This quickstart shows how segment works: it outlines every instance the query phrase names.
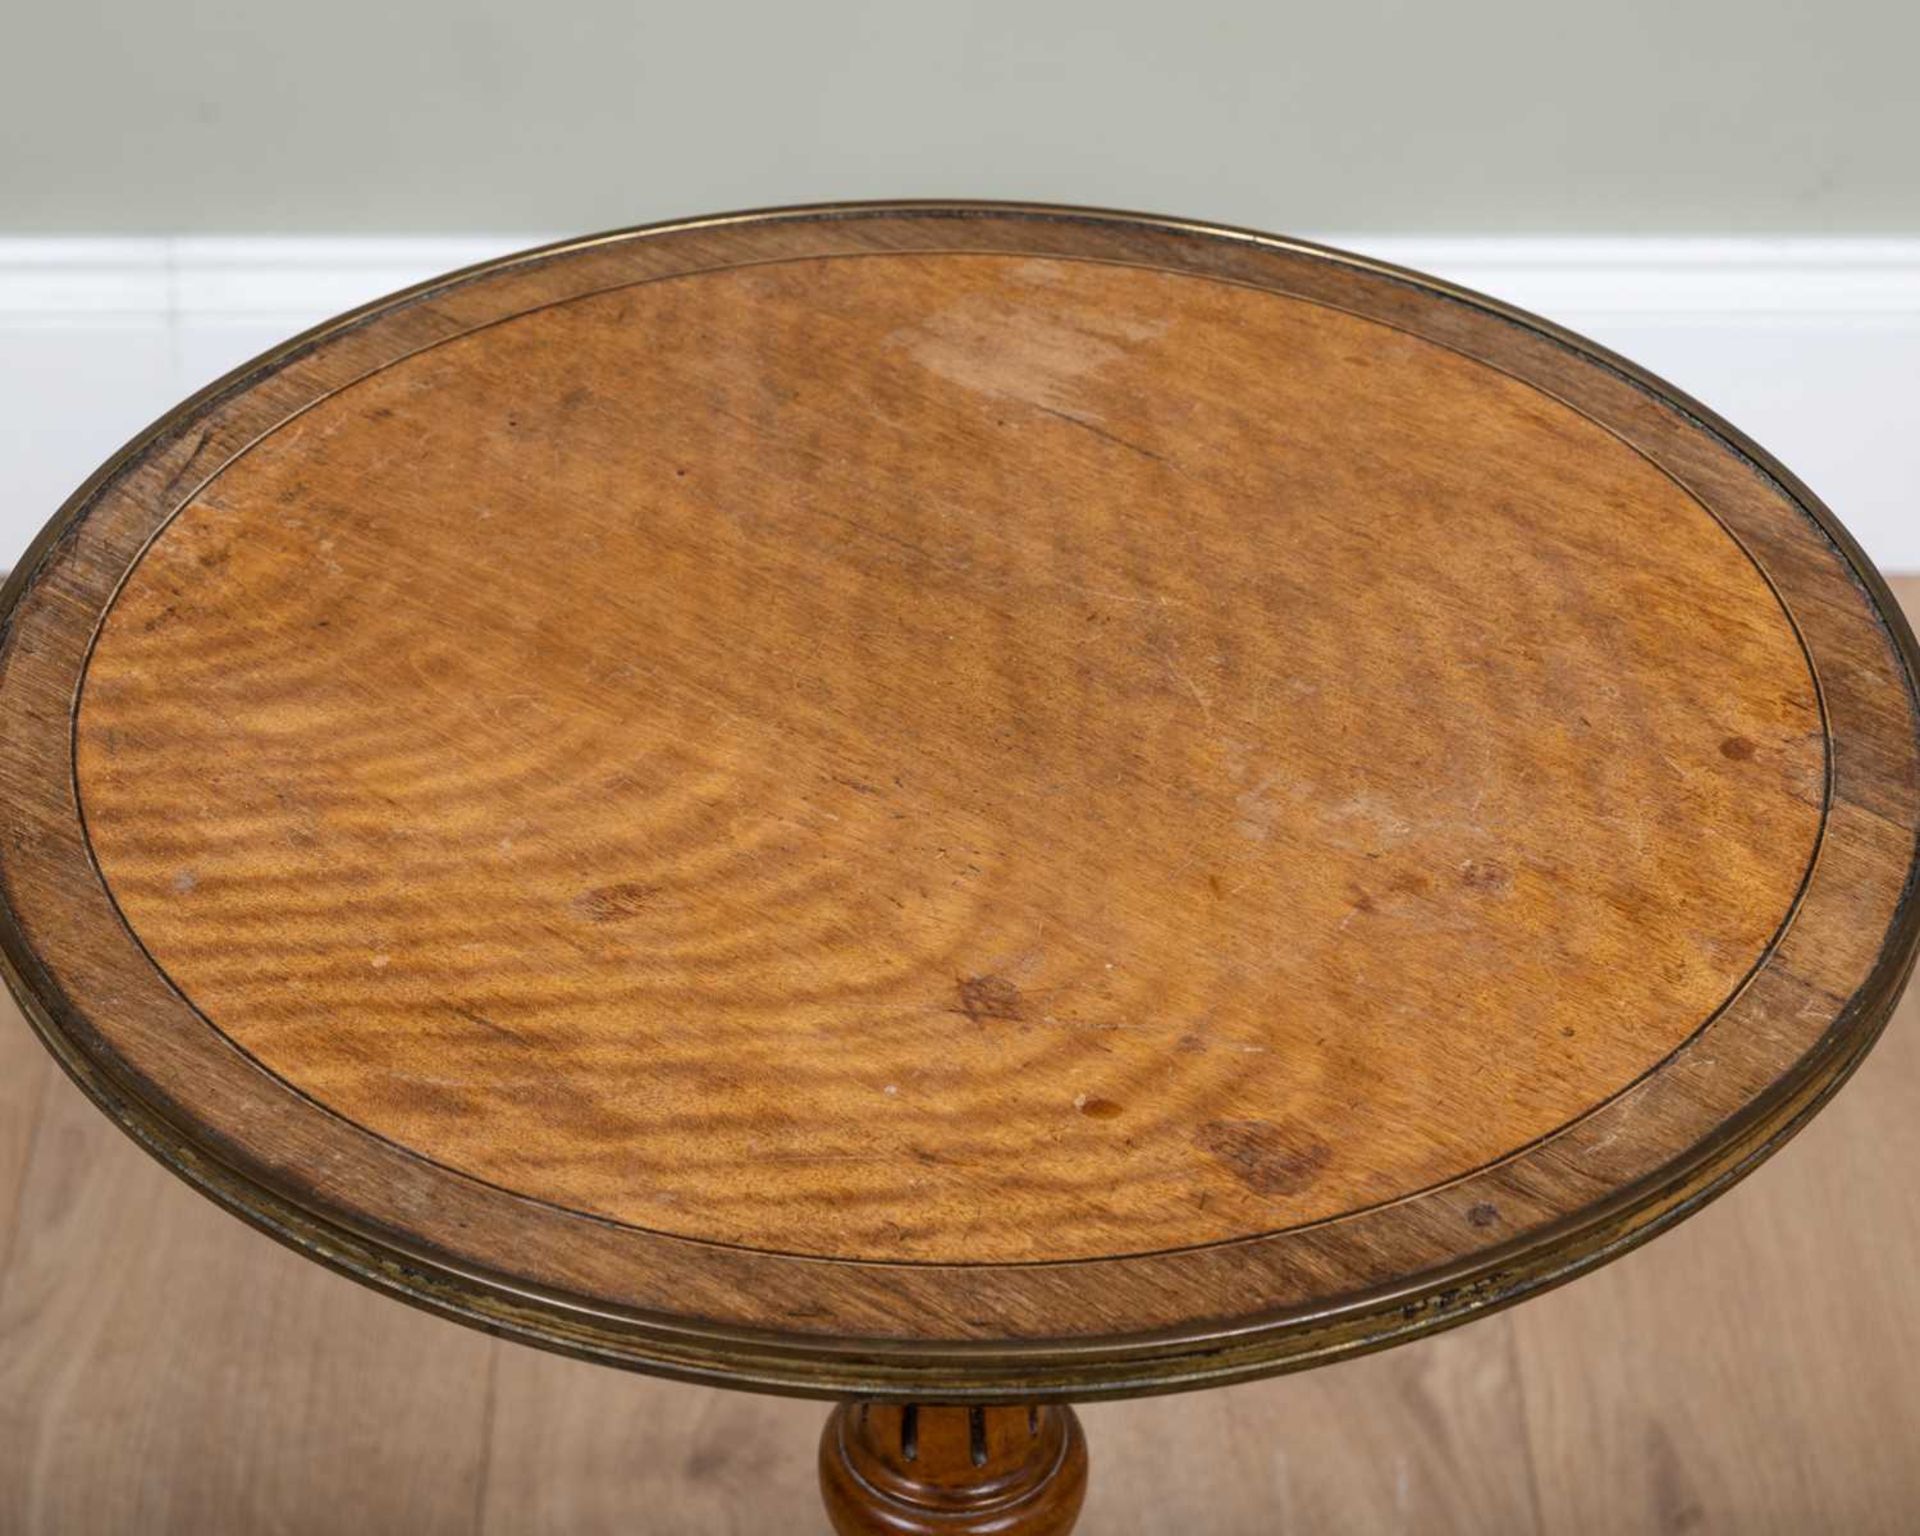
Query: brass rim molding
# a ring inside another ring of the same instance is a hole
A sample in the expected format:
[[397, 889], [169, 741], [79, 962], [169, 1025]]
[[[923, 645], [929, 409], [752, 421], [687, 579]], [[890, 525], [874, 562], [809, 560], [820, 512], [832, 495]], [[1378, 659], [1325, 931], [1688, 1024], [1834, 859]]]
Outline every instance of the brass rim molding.
[[[1915, 732], [1920, 651], [1884, 584], [1828, 511], [1791, 475], [1730, 426], [1657, 379], [1555, 326], [1429, 278], [1296, 241], [1133, 214], [999, 204], [882, 204], [779, 210], [629, 230], [507, 257], [387, 298], [276, 348], [180, 406], [125, 447], [65, 505], [6, 582], [0, 643], [0, 947], [10, 988], [62, 1067], [136, 1140], [192, 1184], [274, 1236], [371, 1285], [475, 1325], [572, 1354], [688, 1378], [822, 1396], [1008, 1401], [1172, 1390], [1307, 1366], [1464, 1321], [1610, 1259], [1713, 1197], [1788, 1138], [1857, 1065], [1891, 1012], [1920, 947], [1920, 733]], [[1805, 651], [1825, 718], [1826, 800], [1817, 855], [1774, 943], [1734, 995], [1667, 1059], [1602, 1104], [1497, 1162], [1413, 1195], [1258, 1237], [1119, 1257], [971, 1264], [822, 1259], [667, 1235], [532, 1201], [418, 1157], [338, 1117], [266, 1071], [196, 1013], [125, 926], [88, 845], [73, 748], [80, 692], [98, 628], [149, 544], [203, 484], [293, 416], [394, 362], [531, 310], [662, 278], [810, 257], [885, 253], [1055, 256], [1194, 275], [1287, 295], [1399, 329], [1505, 373], [1600, 425], [1680, 484], [1744, 550], [1777, 596]]]

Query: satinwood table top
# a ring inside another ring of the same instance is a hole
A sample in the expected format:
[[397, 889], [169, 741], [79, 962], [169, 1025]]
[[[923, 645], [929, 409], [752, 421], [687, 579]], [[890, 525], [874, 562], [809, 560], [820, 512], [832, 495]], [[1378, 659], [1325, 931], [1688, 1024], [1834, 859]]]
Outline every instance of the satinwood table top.
[[504, 259], [385, 300], [282, 347], [178, 408], [81, 489], [12, 578], [0, 663], [0, 856], [8, 978], [53, 1051], [113, 1116], [190, 1181], [317, 1259], [480, 1326], [608, 1361], [747, 1386], [978, 1400], [1151, 1391], [1309, 1364], [1466, 1318], [1616, 1253], [1722, 1188], [1797, 1128], [1872, 1043], [1913, 960], [1919, 780], [1912, 639], [1872, 568], [1805, 487], [1708, 411], [1589, 343], [1442, 283], [1286, 240], [1138, 216], [1039, 207], [913, 204], [785, 211], [648, 228]]

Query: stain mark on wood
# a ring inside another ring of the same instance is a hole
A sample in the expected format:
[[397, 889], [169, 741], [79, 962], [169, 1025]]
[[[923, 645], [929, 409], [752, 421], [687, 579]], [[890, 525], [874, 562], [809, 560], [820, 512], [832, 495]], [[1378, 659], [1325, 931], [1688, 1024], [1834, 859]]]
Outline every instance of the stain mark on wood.
[[1282, 1196], [1294, 1194], [1311, 1184], [1332, 1157], [1329, 1147], [1316, 1141], [1290, 1135], [1269, 1122], [1258, 1120], [1216, 1120], [1201, 1125], [1194, 1134], [1195, 1143], [1229, 1170], [1245, 1186], [1261, 1196]]
[[989, 1019], [1017, 1022], [1025, 1019], [1024, 1001], [1018, 987], [1005, 977], [990, 974], [957, 978], [958, 1010], [976, 1024]]

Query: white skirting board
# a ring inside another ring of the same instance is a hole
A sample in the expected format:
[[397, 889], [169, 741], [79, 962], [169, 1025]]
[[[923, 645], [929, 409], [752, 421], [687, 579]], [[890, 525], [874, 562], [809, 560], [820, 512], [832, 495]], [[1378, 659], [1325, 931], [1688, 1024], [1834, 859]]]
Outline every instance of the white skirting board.
[[[1332, 235], [1313, 238], [1448, 278], [1555, 320], [1632, 358], [1734, 421], [1783, 460], [1831, 505], [1884, 570], [1920, 573], [1920, 498], [1908, 455], [1920, 439], [1920, 239], [1437, 238]], [[78, 482], [119, 444], [177, 400], [263, 349], [331, 314], [437, 273], [540, 242], [535, 236], [343, 238], [0, 238], [0, 568], [10, 563]]]

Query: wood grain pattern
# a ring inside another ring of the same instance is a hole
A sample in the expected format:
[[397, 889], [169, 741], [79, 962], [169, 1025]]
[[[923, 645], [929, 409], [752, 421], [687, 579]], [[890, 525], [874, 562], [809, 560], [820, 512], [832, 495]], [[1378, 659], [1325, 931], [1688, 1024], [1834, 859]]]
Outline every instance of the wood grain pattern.
[[[1920, 1188], [1910, 1176], [1920, 1075], [1920, 997], [1912, 994], [1847, 1092], [1760, 1175], [1652, 1246], [1523, 1308], [1337, 1368], [1201, 1394], [1101, 1404], [1082, 1410], [1099, 1462], [1082, 1528], [1112, 1536], [1411, 1530], [1437, 1536], [1521, 1533], [1726, 1536], [1831, 1529], [1891, 1536], [1910, 1529], [1920, 1473], [1905, 1449], [1920, 1421], [1920, 1313], [1910, 1280], [1920, 1262]], [[134, 1267], [96, 1306], [16, 1306], [0, 1267], [0, 1529], [28, 1536], [110, 1536], [134, 1523], [153, 1536], [196, 1536], [236, 1520], [295, 1536], [399, 1530], [625, 1536], [637, 1528], [757, 1535], [771, 1529], [826, 1536], [825, 1517], [812, 1508], [817, 1405], [659, 1382], [491, 1341], [385, 1302], [258, 1238], [151, 1165], [64, 1081], [50, 1082], [46, 1104], [76, 1135], [48, 1139], [0, 1185], [0, 1207], [18, 1203], [34, 1270], [83, 1295], [90, 1277]], [[43, 1057], [16, 1013], [0, 1001], [0, 1088], [26, 1081]], [[413, 1394], [448, 1379], [481, 1410], [457, 1414]], [[294, 1363], [283, 1377], [239, 1364], [260, 1339]], [[370, 1331], [378, 1346], [331, 1371], [325, 1357]], [[61, 1220], [76, 1185], [85, 1187], [86, 1222]], [[473, 1353], [496, 1356], [489, 1373], [470, 1374]]]
[[823, 1393], [999, 1399], [1136, 1392], [1312, 1363], [1462, 1319], [1616, 1252], [1695, 1206], [1796, 1128], [1860, 1059], [1912, 962], [1919, 761], [1906, 635], [1872, 573], [1807, 494], [1729, 429], [1570, 337], [1428, 284], [1285, 243], [1122, 216], [912, 207], [771, 216], [642, 232], [497, 265], [348, 320], [179, 413], [86, 491], [15, 581], [0, 674], [0, 842], [10, 978], [63, 1063], [165, 1159], [260, 1223], [358, 1276], [498, 1330], [649, 1369]]

